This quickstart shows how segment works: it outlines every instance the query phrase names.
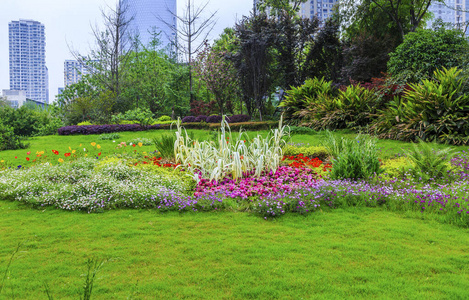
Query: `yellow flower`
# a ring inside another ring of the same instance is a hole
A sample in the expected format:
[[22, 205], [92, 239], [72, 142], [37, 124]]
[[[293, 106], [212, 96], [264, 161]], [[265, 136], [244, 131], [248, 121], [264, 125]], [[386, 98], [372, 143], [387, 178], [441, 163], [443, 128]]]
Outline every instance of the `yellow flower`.
[[96, 144], [97, 143], [93, 142], [90, 144], [94, 147]]
[[5, 160], [1, 160], [0, 163], [3, 163], [4, 161]]
[[72, 150], [70, 146], [69, 145], [69, 150]]
[[36, 154], [39, 155], [45, 154], [44, 153], [44, 151], [37, 151]]
[[61, 158], [59, 158], [58, 161], [59, 162], [61, 163], [65, 161]]
[[85, 157], [87, 157], [87, 154], [85, 154]]
[[143, 145], [140, 141], [138, 144], [139, 147], [142, 147]]
[[142, 154], [146, 155], [148, 153], [146, 152], [142, 152]]
[[81, 147], [83, 145], [81, 144], [78, 146]]
[[95, 147], [97, 147], [97, 149], [101, 149], [101, 146], [99, 144]]
[[74, 154], [76, 151], [77, 150], [72, 150], [72, 154]]

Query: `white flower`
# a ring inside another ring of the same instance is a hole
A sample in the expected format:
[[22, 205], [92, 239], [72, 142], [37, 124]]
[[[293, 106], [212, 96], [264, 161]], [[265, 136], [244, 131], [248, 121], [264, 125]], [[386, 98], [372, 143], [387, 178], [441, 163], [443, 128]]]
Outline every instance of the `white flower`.
[[115, 143], [115, 140], [112, 142]]
[[132, 143], [129, 143], [130, 146], [132, 146]]

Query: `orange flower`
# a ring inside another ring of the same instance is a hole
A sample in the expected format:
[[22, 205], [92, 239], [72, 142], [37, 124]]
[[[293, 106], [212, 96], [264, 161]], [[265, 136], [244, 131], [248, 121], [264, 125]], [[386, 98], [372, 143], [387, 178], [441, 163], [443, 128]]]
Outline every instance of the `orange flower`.
[[77, 150], [72, 150], [72, 154], [74, 154], [76, 151]]
[[94, 147], [96, 144], [97, 143], [93, 142], [90, 144]]
[[56, 150], [52, 150], [52, 152], [56, 155], [58, 155], [60, 153]]
[[139, 142], [138, 145], [140, 147], [144, 146], [143, 145], [143, 143]]
[[97, 149], [101, 149], [101, 146], [99, 144], [95, 147], [97, 147]]
[[65, 161], [61, 158], [59, 158], [58, 161], [59, 162], [61, 163]]

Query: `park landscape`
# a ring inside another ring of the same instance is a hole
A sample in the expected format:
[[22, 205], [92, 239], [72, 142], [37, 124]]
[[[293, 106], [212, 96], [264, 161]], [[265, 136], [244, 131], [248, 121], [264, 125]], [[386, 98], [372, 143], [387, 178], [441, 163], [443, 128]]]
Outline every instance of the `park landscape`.
[[[365, 2], [346, 23], [337, 15], [320, 24], [318, 20], [302, 20], [294, 16], [296, 8], [286, 4], [266, 11], [264, 5], [278, 2], [260, 1], [261, 13], [247, 17], [221, 35], [212, 45], [205, 44], [191, 63], [182, 63], [163, 50], [156, 50], [158, 34], [150, 45], [106, 58], [104, 48], [80, 58], [96, 72], [67, 87], [54, 104], [46, 108], [26, 106], [14, 109], [0, 100], [0, 297], [7, 299], [101, 299], [194, 298], [198, 299], [407, 298], [466, 299], [469, 294], [469, 121], [468, 37], [447, 24], [435, 22], [432, 29], [424, 28], [426, 17], [403, 24], [405, 17], [391, 20], [383, 7]], [[104, 67], [106, 60], [118, 62], [111, 71]], [[113, 45], [103, 39], [99, 45]], [[118, 64], [123, 57], [129, 64]]]

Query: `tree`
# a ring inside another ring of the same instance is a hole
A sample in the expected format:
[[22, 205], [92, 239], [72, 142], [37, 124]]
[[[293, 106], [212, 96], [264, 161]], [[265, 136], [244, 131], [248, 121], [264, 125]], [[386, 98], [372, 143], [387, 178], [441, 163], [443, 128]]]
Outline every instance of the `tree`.
[[323, 77], [328, 81], [332, 81], [337, 84], [341, 81], [340, 72], [343, 64], [342, 49], [342, 44], [339, 37], [339, 24], [337, 18], [331, 18], [326, 20], [324, 25], [314, 39], [314, 43], [309, 50], [306, 59], [307, 64], [306, 69], [307, 75], [311, 78], [316, 77], [320, 78]]
[[369, 0], [375, 5], [381, 9], [385, 13], [386, 13], [396, 26], [402, 41], [405, 35], [410, 32], [414, 32], [422, 26], [422, 22], [427, 15], [427, 11], [433, 0]]
[[259, 0], [256, 9], [262, 13], [266, 13], [269, 9], [271, 16], [278, 16], [285, 13], [291, 16], [295, 16], [299, 9], [301, 3], [304, 3], [308, 0]]
[[188, 69], [186, 65], [178, 64], [175, 60], [162, 50], [159, 50], [159, 45], [158, 34], [155, 34], [152, 41], [147, 45], [140, 45], [139, 40], [135, 49], [139, 50], [130, 54], [129, 63], [129, 69], [126, 75], [125, 80], [128, 84], [123, 92], [123, 97], [127, 99], [132, 105], [127, 109], [140, 108], [148, 108], [153, 113], [158, 115], [163, 114], [171, 114], [172, 107], [178, 106], [177, 110], [179, 111], [184, 107], [188, 110], [189, 104], [182, 99], [187, 99], [187, 79]]
[[124, 4], [124, 1], [119, 0], [114, 9], [110, 8], [109, 12], [101, 11], [104, 22], [104, 30], [100, 31], [98, 27], [92, 28], [94, 36], [96, 40], [96, 49], [93, 49], [89, 55], [82, 55], [75, 51], [72, 51], [73, 56], [88, 69], [95, 79], [103, 89], [111, 92], [115, 96], [116, 104], [123, 100], [119, 98], [124, 86], [124, 78], [129, 66], [130, 53], [132, 52], [130, 33], [128, 31], [130, 23], [134, 17], [128, 17], [128, 6]]
[[236, 98], [239, 91], [238, 86], [239, 86], [236, 75], [236, 70], [233, 65], [233, 63], [225, 58], [226, 52], [220, 52], [211, 47], [207, 43], [204, 50], [200, 52], [194, 65], [195, 72], [207, 86], [208, 90], [215, 96], [215, 101], [217, 102], [221, 115], [225, 114], [225, 106], [229, 103], [230, 99]]
[[182, 16], [179, 16], [168, 10], [170, 14], [178, 20], [179, 26], [175, 27], [160, 18], [159, 19], [177, 35], [176, 47], [179, 52], [185, 55], [188, 63], [189, 73], [189, 83], [190, 101], [194, 101], [193, 88], [192, 66], [193, 56], [197, 54], [204, 46], [205, 41], [212, 30], [216, 22], [214, 19], [216, 14], [216, 12], [210, 14], [207, 18], [203, 18], [203, 14], [209, 2], [197, 7], [194, 4], [194, 0], [187, 0], [184, 11]]
[[275, 57], [276, 65], [276, 71], [278, 75], [278, 84], [284, 91], [293, 86], [298, 86], [304, 83], [308, 76], [307, 71], [308, 64], [307, 59], [306, 50], [310, 48], [314, 45], [314, 36], [317, 32], [319, 28], [319, 22], [318, 18], [309, 19], [307, 18], [298, 18], [293, 16], [285, 11], [281, 11], [276, 22], [276, 35], [273, 47], [276, 51]]
[[269, 91], [272, 91], [274, 81], [274, 77], [272, 66], [274, 59], [274, 55], [272, 50], [272, 46], [275, 40], [275, 24], [273, 20], [268, 18], [266, 14], [261, 14], [248, 17], [244, 17], [242, 21], [235, 25], [235, 32], [238, 40], [237, 51], [233, 56], [233, 61], [236, 68], [242, 94], [243, 100], [249, 115], [252, 116], [257, 110], [261, 120], [265, 110], [265, 98]]
[[453, 67], [463, 67], [467, 61], [466, 57], [469, 49], [467, 41], [459, 30], [448, 30], [444, 28], [440, 28], [436, 30], [421, 29], [407, 35], [402, 44], [398, 46], [394, 52], [390, 54], [390, 59], [388, 63], [388, 71], [393, 77], [407, 79], [411, 81], [417, 81], [422, 77], [431, 77], [435, 70], [445, 68], [449, 69]]

